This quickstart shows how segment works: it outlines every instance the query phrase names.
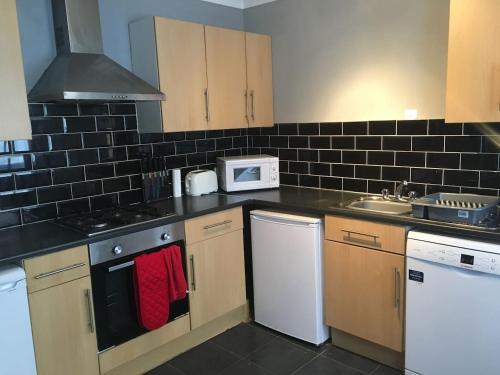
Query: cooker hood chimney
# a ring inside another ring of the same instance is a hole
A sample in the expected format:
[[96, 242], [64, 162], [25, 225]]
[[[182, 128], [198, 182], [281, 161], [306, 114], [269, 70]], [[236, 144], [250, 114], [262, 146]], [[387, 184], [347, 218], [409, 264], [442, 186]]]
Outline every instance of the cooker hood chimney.
[[52, 7], [57, 55], [28, 95], [29, 102], [41, 102], [67, 100], [114, 101], [157, 101], [165, 99], [165, 95], [103, 54], [102, 40], [98, 4], [98, 0], [52, 0]]

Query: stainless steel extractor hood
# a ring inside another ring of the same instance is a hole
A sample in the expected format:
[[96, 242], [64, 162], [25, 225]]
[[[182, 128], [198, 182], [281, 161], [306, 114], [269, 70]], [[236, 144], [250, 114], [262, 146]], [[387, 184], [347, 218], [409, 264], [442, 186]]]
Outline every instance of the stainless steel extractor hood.
[[103, 54], [102, 40], [98, 4], [98, 0], [52, 0], [52, 6], [57, 55], [28, 95], [29, 101], [34, 102], [41, 102], [67, 100], [114, 101], [157, 101], [165, 99], [165, 95], [158, 90]]

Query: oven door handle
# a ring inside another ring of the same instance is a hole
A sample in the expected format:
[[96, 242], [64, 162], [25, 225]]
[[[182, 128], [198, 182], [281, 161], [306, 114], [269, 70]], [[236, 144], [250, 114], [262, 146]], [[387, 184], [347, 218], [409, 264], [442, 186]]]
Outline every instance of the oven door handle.
[[127, 262], [114, 266], [108, 268], [108, 272], [110, 272], [110, 273], [118, 270], [130, 267], [134, 265], [135, 263], [133, 260], [128, 262]]

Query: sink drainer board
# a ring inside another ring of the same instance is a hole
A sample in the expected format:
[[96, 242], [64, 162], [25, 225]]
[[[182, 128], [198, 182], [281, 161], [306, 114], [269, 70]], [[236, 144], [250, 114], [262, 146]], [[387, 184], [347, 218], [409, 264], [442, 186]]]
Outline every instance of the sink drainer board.
[[430, 219], [442, 221], [449, 221], [475, 225], [479, 224], [487, 219], [497, 215], [497, 206], [500, 201], [499, 197], [469, 194], [435, 193], [417, 199], [412, 202], [412, 212], [414, 217]]

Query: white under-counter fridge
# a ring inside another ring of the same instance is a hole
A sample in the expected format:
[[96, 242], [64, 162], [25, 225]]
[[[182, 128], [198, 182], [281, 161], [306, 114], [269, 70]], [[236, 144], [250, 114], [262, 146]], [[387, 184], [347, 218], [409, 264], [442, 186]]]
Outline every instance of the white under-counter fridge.
[[255, 210], [251, 212], [252, 258], [254, 297], [254, 318], [257, 323], [299, 339], [318, 345], [329, 339], [329, 328], [324, 324], [323, 309], [323, 223], [322, 218], [269, 211]]

